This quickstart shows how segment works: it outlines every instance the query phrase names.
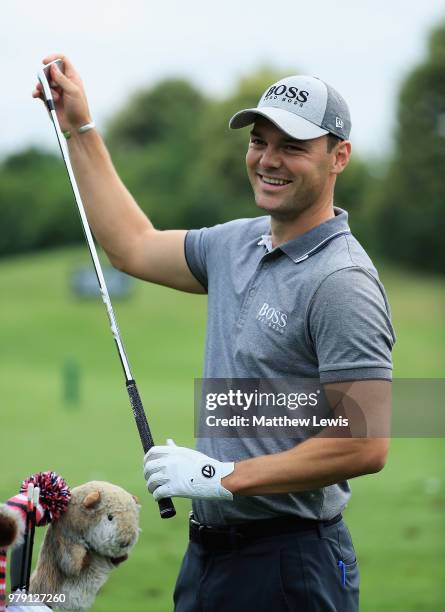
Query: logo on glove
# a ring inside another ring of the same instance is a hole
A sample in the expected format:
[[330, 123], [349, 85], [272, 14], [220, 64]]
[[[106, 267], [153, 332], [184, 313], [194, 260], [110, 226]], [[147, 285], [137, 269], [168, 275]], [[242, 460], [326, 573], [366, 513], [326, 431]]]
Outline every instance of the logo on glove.
[[215, 475], [215, 469], [212, 465], [208, 464], [209, 465], [204, 465], [201, 471], [202, 475], [206, 478], [213, 478]]

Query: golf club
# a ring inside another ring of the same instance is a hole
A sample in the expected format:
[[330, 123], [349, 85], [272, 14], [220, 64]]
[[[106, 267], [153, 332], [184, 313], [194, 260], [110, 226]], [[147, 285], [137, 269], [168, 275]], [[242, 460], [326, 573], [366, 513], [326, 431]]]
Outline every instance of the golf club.
[[[55, 108], [50, 85], [50, 66], [55, 62], [63, 72], [63, 62], [60, 58], [40, 68], [37, 76], [43, 88], [43, 98], [55, 130], [58, 142], [67, 171], [80, 217], [83, 229], [96, 274], [102, 299], [105, 305], [109, 319], [112, 332], [124, 372], [127, 390], [142, 444], [145, 454], [154, 444], [152, 436], [137, 387], [133, 377], [120, 334], [98, 256], [79, 191], [70, 160], [66, 141], [60, 127]], [[170, 497], [158, 500], [161, 518], [172, 518], [176, 513], [174, 506]]]

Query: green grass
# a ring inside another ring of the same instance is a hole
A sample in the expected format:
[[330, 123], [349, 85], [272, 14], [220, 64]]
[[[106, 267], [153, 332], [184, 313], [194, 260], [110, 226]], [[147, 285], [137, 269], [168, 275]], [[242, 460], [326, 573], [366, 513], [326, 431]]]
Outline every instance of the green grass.
[[[135, 429], [118, 360], [101, 301], [79, 301], [70, 294], [68, 278], [72, 267], [89, 261], [83, 248], [4, 260], [0, 265], [2, 304], [0, 327], [1, 429], [2, 435], [0, 497], [2, 501], [15, 493], [21, 480], [31, 472], [50, 468], [61, 473], [72, 486], [93, 479], [111, 480], [137, 495], [142, 502], [141, 523], [143, 533], [129, 561], [115, 571], [96, 600], [93, 611], [165, 612], [172, 609], [171, 594], [187, 538], [186, 519], [190, 504], [185, 500], [175, 500], [179, 515], [171, 521], [160, 521], [156, 506], [144, 489], [140, 444]], [[345, 514], [358, 552], [362, 576], [362, 612], [438, 611], [443, 603], [445, 578], [443, 559], [445, 492], [443, 478], [444, 439], [394, 439], [387, 467], [379, 474], [352, 481], [353, 498]], [[133, 299], [114, 303], [127, 351], [158, 442], [173, 435], [179, 444], [193, 445], [193, 379], [201, 374], [206, 302], [204, 297], [183, 294], [138, 282]], [[445, 352], [444, 281], [385, 269], [382, 276], [391, 300], [398, 340], [394, 355], [397, 377], [444, 377]], [[80, 403], [71, 405], [64, 400], [64, 369], [68, 361], [77, 363], [80, 373]], [[37, 546], [42, 538], [42, 530], [38, 530]]]

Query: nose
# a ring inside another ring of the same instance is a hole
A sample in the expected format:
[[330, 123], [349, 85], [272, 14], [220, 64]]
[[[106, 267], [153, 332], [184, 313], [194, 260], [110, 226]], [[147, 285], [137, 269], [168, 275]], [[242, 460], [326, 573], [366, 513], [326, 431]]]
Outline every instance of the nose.
[[275, 147], [269, 144], [263, 151], [260, 161], [260, 166], [263, 168], [276, 168], [280, 167], [281, 163], [281, 159], [279, 150]]

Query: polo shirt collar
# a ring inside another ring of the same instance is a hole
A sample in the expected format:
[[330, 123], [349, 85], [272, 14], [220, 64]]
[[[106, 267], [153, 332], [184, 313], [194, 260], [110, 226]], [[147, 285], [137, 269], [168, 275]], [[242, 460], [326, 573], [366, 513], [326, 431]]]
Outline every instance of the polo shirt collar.
[[[330, 241], [338, 236], [351, 233], [351, 231], [348, 225], [348, 213], [344, 210], [334, 206], [335, 217], [313, 228], [307, 232], [277, 247], [279, 249], [289, 257], [296, 263], [303, 261], [326, 246]], [[262, 240], [258, 244], [265, 244], [265, 240], [266, 236], [262, 236]]]

